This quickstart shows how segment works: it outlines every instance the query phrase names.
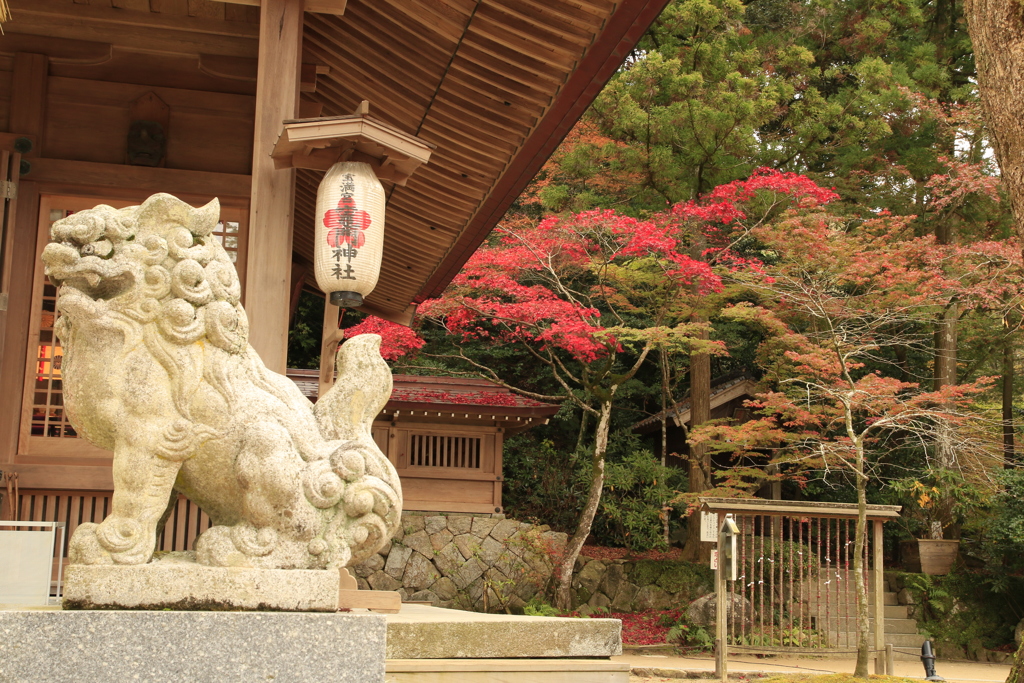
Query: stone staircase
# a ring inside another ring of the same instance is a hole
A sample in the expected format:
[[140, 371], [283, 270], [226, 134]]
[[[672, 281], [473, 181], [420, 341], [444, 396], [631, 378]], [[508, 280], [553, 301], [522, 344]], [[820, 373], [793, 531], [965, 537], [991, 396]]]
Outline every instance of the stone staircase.
[[[815, 629], [822, 633], [827, 633], [829, 641], [833, 647], [857, 647], [856, 589], [852, 580], [844, 580], [852, 576], [852, 570], [832, 570], [829, 577], [804, 582], [801, 588], [800, 596]], [[896, 647], [895, 658], [904, 661], [919, 660], [920, 647], [926, 638], [918, 632], [917, 621], [909, 616], [907, 606], [898, 604], [896, 593], [887, 590], [883, 595], [885, 623], [885, 642]], [[868, 595], [870, 616], [874, 615], [875, 596], [872, 590]], [[870, 645], [874, 646], [874, 631], [872, 627]]]

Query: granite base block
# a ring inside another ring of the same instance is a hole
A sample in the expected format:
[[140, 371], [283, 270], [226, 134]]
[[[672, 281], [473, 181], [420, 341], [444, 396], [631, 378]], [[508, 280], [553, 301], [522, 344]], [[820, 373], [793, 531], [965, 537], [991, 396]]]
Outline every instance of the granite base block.
[[411, 659], [590, 658], [606, 658], [621, 654], [621, 622], [616, 619], [582, 619], [475, 613], [419, 605], [405, 604], [399, 614], [387, 615], [387, 656], [388, 660]]
[[373, 614], [257, 612], [108, 611], [17, 611], [0, 611], [0, 681], [22, 683], [112, 681], [186, 681], [218, 683], [244, 681], [363, 683], [382, 683], [385, 679], [385, 617]]
[[164, 609], [187, 610], [237, 610], [318, 612], [335, 612], [338, 607], [340, 579], [338, 570], [282, 570], [233, 567], [211, 567], [196, 563], [189, 553], [173, 553], [143, 565], [68, 565], [65, 576], [64, 609]]

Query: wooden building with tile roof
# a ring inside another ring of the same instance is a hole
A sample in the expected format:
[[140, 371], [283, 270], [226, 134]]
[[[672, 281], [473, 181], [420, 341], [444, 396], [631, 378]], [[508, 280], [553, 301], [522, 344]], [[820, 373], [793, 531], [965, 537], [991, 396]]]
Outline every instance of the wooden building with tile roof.
[[[365, 159], [379, 171], [387, 196], [387, 224], [380, 281], [362, 309], [407, 324], [417, 304], [443, 290], [631, 51], [668, 0], [9, 0], [12, 14], [0, 41], [0, 252], [0, 471], [17, 474], [21, 489], [78, 503], [111, 488], [110, 454], [79, 439], [63, 412], [59, 345], [53, 335], [55, 289], [44, 278], [39, 256], [52, 221], [102, 202], [117, 207], [136, 204], [154, 192], [169, 192], [197, 206], [218, 196], [223, 209], [217, 237], [236, 261], [251, 327], [250, 341], [270, 369], [285, 373], [288, 320], [299, 292], [316, 286], [311, 273], [315, 192], [323, 170], [337, 159]], [[328, 306], [324, 319], [338, 318]]]

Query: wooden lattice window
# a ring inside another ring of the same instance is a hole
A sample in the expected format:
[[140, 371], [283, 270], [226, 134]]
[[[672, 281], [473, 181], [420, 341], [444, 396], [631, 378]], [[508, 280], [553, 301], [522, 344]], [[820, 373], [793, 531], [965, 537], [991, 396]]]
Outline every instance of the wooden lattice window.
[[[33, 293], [32, 337], [29, 345], [19, 451], [23, 455], [68, 456], [84, 456], [109, 455], [79, 439], [64, 410], [61, 370], [63, 355], [59, 341], [54, 334], [54, 324], [59, 314], [56, 310], [56, 289], [46, 276], [40, 256], [49, 239], [50, 225], [74, 213], [104, 203], [120, 209], [136, 202], [66, 197], [44, 196], [41, 201], [39, 229], [37, 239], [35, 283]], [[246, 227], [244, 211], [238, 208], [222, 207], [222, 218], [213, 233], [235, 264], [244, 288], [244, 272]]]
[[409, 465], [424, 467], [447, 467], [473, 469], [481, 469], [481, 451], [482, 441], [481, 437], [424, 434], [412, 433], [409, 438]]

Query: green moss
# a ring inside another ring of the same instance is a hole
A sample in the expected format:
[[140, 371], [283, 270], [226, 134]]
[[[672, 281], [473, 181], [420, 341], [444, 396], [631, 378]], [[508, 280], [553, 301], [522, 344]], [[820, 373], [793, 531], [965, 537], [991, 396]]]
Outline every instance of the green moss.
[[691, 600], [712, 591], [714, 572], [707, 565], [678, 561], [663, 561], [664, 569], [656, 584], [664, 590], [670, 593], [684, 593]]
[[663, 573], [665, 569], [666, 561], [652, 560], [640, 560], [627, 566], [627, 573], [631, 582], [636, 585], [641, 587], [656, 584]]

